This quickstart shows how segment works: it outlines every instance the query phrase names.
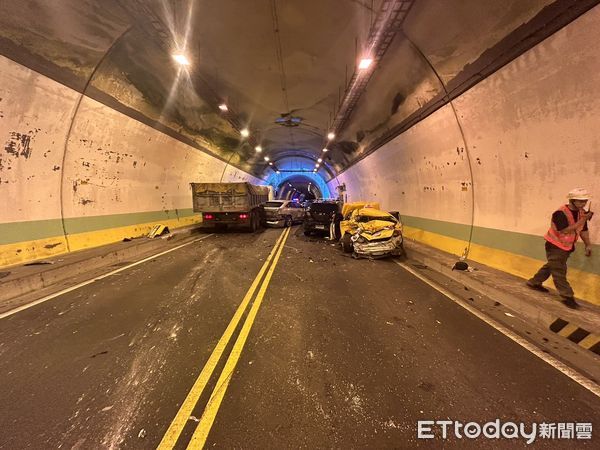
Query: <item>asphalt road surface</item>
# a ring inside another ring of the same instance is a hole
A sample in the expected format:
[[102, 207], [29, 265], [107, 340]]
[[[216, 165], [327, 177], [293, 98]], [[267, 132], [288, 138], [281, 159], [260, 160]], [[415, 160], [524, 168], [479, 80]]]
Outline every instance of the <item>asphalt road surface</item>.
[[390, 260], [353, 260], [323, 238], [303, 236], [298, 226], [288, 230], [270, 229], [257, 233], [225, 233], [209, 237], [0, 320], [0, 449], [99, 448], [277, 448], [502, 448], [527, 447], [525, 438], [499, 439], [456, 437], [453, 427], [444, 440], [440, 428], [432, 428], [434, 439], [418, 439], [418, 421], [505, 422], [524, 423], [529, 433], [534, 423], [593, 424], [592, 440], [574, 439], [586, 436], [585, 424], [571, 433], [567, 424], [560, 440], [536, 438], [534, 448], [598, 448], [600, 399]]

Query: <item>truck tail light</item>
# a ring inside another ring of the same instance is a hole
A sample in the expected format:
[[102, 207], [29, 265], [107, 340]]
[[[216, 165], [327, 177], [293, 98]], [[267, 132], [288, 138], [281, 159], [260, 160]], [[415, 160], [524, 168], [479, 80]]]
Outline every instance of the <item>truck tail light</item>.
[[245, 213], [243, 213], [239, 215], [240, 220], [241, 219], [245, 219], [249, 218], [249, 215]]
[[203, 219], [206, 220], [210, 220], [214, 219], [214, 215], [212, 214], [207, 213], [203, 214]]

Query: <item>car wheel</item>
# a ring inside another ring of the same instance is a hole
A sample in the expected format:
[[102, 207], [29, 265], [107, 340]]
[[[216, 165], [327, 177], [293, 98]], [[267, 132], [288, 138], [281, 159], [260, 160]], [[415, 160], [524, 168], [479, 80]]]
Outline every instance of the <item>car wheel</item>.
[[342, 238], [340, 242], [344, 253], [352, 253], [353, 251], [353, 245], [350, 234], [346, 233]]
[[304, 229], [304, 235], [306, 236], [310, 236], [312, 234], [311, 231], [312, 230]]
[[[341, 234], [339, 222], [335, 222], [333, 228], [333, 236], [331, 236], [329, 237], [333, 240], [337, 240], [340, 238], [340, 234]], [[331, 226], [330, 229], [331, 231]]]
[[293, 225], [293, 221], [291, 216], [286, 216], [285, 223], [284, 222], [284, 227], [291, 227]]

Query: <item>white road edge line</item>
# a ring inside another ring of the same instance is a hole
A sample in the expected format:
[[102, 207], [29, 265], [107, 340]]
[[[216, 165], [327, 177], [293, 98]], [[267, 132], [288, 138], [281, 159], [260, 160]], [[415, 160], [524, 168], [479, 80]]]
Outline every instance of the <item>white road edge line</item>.
[[202, 240], [214, 235], [215, 234], [210, 234], [175, 247], [157, 254], [145, 258], [136, 262], [83, 282], [76, 285], [54, 293], [8, 311], [0, 314], [0, 319], [8, 317], [31, 307], [47, 301], [64, 294], [75, 290], [92, 283], [100, 280], [143, 263], [155, 258], [179, 249], [186, 246]]
[[394, 261], [398, 265], [435, 289], [483, 321], [541, 359], [591, 392], [598, 397], [600, 397], [600, 386], [578, 372], [551, 356], [545, 353], [536, 346], [484, 314], [447, 290], [428, 279], [404, 263]]

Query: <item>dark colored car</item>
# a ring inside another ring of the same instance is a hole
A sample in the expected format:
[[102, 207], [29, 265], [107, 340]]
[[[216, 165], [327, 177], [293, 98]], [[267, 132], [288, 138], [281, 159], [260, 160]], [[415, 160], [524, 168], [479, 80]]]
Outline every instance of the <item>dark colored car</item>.
[[340, 208], [340, 203], [336, 201], [329, 201], [319, 200], [313, 202], [306, 210], [305, 216], [303, 224], [304, 230], [304, 234], [308, 236], [316, 232], [329, 235], [332, 223], [334, 226], [334, 231], [335, 235], [330, 237], [335, 238], [339, 236], [339, 224], [342, 219]]
[[308, 200], [304, 200], [301, 204], [303, 208], [307, 209], [315, 200], [314, 199], [310, 199]]

